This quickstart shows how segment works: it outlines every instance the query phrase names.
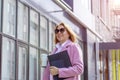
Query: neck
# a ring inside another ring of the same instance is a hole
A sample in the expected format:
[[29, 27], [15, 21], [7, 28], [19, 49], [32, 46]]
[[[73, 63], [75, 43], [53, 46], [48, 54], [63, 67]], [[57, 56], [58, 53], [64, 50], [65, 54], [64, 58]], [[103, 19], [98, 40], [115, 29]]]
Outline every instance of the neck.
[[68, 40], [63, 40], [65, 41], [61, 41], [60, 44], [61, 45], [62, 44], [66, 41]]
[[60, 45], [62, 45], [65, 41], [64, 42], [60, 42]]

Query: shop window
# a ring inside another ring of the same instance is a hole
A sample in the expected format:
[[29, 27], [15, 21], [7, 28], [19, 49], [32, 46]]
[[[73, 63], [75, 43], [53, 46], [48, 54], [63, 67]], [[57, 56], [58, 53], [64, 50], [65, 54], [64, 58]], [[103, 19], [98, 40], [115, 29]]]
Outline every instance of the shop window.
[[43, 80], [43, 74], [44, 70], [47, 65], [47, 61], [48, 59], [47, 60], [48, 53], [46, 53], [42, 51], [41, 52], [42, 54], [40, 56], [40, 60], [41, 72], [41, 80]]
[[15, 37], [15, 28], [16, 24], [15, 26], [16, 22], [16, 0], [3, 0], [4, 2], [4, 7], [3, 11], [4, 9], [3, 18], [3, 32], [14, 37]]
[[41, 63], [40, 61], [41, 69], [41, 80], [43, 80], [43, 73], [45, 68], [47, 64], [47, 54], [41, 54], [40, 57]]
[[54, 30], [56, 25], [52, 22], [50, 22], [49, 25], [49, 51], [52, 51], [55, 45], [54, 41], [54, 37], [55, 35], [54, 34]]
[[27, 61], [28, 63], [27, 58], [28, 54], [26, 53], [28, 53], [28, 49], [24, 46], [24, 47], [21, 45], [19, 45], [18, 48], [18, 80], [27, 80], [27, 63], [28, 65]]
[[39, 23], [38, 19], [39, 21], [38, 13], [33, 10], [30, 10], [30, 43], [36, 46], [38, 46], [38, 33], [39, 27], [38, 29], [39, 25], [38, 21]]
[[36, 48], [30, 47], [29, 61], [29, 80], [38, 80], [38, 50]]
[[46, 67], [47, 63], [47, 54], [42, 54], [40, 55], [41, 63], [40, 65], [43, 67]]
[[3, 40], [2, 47], [2, 67], [1, 72], [2, 70], [1, 80], [15, 80], [15, 42], [12, 40], [5, 37], [3, 37], [2, 42]]
[[17, 29], [18, 33], [18, 39], [19, 39], [23, 40], [27, 42], [28, 40], [28, 7], [27, 7], [19, 2], [18, 5], [18, 31]]
[[43, 49], [47, 50], [48, 46], [47, 43], [48, 45], [48, 34], [47, 33], [48, 21], [45, 17], [41, 16], [40, 17], [40, 47]]
[[60, 0], [63, 4], [71, 10], [73, 10], [73, 0]]
[[41, 79], [39, 80], [43, 80], [43, 73], [45, 68], [41, 67]]

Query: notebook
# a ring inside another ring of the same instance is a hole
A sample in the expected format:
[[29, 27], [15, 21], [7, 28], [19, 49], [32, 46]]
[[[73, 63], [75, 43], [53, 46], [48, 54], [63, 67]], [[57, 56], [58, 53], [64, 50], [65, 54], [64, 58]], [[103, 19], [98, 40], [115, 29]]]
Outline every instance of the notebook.
[[[48, 60], [50, 64], [50, 66], [55, 66], [59, 68], [65, 68], [63, 67], [67, 68], [73, 65], [71, 64], [70, 60], [67, 50], [66, 50], [55, 54], [53, 54], [48, 56]], [[59, 78], [58, 75], [53, 76], [53, 79], [56, 80], [64, 80], [66, 78]]]

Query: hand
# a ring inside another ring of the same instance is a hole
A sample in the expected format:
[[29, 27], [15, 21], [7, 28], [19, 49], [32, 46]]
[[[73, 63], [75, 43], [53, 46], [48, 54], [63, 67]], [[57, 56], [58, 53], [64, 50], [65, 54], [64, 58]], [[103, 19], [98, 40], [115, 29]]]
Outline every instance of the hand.
[[50, 66], [50, 71], [51, 75], [57, 75], [59, 72], [58, 68], [54, 66]]

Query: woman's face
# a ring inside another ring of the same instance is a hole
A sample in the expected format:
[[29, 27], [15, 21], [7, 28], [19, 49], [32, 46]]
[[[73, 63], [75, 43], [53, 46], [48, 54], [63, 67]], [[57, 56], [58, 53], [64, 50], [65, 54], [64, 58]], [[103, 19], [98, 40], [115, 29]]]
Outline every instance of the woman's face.
[[59, 42], [62, 43], [64, 43], [67, 39], [68, 41], [69, 35], [67, 31], [64, 27], [63, 25], [60, 25], [56, 28], [55, 33], [56, 37]]

